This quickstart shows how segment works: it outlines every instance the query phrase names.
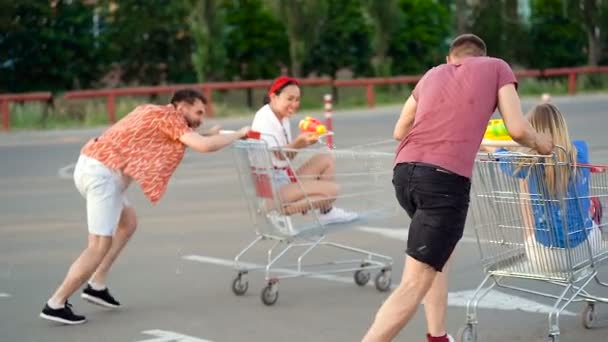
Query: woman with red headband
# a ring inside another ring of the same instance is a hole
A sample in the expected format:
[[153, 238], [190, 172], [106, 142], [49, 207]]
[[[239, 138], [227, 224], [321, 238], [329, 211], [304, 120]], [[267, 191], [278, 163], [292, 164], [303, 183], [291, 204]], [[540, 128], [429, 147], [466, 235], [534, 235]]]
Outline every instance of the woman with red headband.
[[[275, 185], [279, 186], [279, 195], [284, 203], [293, 203], [296, 209], [301, 202], [306, 209], [308, 207], [306, 199], [313, 201], [314, 205], [320, 212], [319, 219], [324, 224], [343, 223], [353, 221], [359, 217], [356, 213], [337, 208], [332, 205], [338, 194], [338, 186], [334, 181], [335, 164], [331, 154], [318, 154], [311, 158], [294, 172], [289, 166], [289, 163], [278, 156], [272, 159], [275, 169], [274, 179]], [[300, 107], [300, 85], [297, 79], [283, 76], [276, 79], [270, 87], [268, 94], [265, 98], [263, 107], [256, 112], [252, 125], [252, 130], [262, 133], [261, 138], [267, 143], [269, 148], [303, 149], [319, 141], [316, 133], [304, 132], [292, 139], [289, 119]], [[296, 155], [287, 153], [288, 158], [292, 158]], [[295, 177], [300, 177], [299, 183], [295, 183]]]

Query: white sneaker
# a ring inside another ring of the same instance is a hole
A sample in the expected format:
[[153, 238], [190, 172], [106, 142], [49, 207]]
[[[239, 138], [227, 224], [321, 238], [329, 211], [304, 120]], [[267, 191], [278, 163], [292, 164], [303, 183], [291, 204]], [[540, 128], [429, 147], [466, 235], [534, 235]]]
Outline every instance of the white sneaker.
[[333, 207], [330, 211], [324, 214], [320, 214], [319, 217], [320, 222], [325, 225], [350, 222], [358, 219], [360, 217], [357, 213], [344, 210], [344, 209]]

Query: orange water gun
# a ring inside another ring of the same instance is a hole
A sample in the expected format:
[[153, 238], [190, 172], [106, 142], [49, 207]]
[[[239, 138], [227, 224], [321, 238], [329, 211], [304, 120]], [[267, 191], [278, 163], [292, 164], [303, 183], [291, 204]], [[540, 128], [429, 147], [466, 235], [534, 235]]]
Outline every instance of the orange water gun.
[[320, 135], [328, 133], [327, 132], [327, 127], [318, 120], [309, 116], [307, 116], [299, 122], [299, 127], [301, 131], [302, 132], [306, 132], [315, 133]]

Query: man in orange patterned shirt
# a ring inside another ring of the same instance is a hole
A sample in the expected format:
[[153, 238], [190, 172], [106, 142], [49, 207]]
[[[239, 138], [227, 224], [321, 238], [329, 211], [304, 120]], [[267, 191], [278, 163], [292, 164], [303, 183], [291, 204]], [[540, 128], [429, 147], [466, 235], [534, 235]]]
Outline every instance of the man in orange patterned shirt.
[[67, 324], [78, 324], [86, 322], [86, 318], [73, 312], [67, 299], [87, 281], [87, 285], [82, 294], [82, 298], [98, 305], [113, 308], [119, 307], [120, 303], [110, 294], [106, 284], [106, 278], [111, 266], [136, 229], [136, 213], [125, 196], [126, 190], [132, 180], [138, 183], [152, 203], [157, 203], [166, 190], [170, 178], [181, 161], [188, 146], [200, 152], [210, 152], [218, 150], [245, 136], [249, 130], [247, 126], [234, 133], [218, 135], [219, 129], [215, 128], [211, 136], [202, 136], [193, 130], [201, 124], [205, 112], [206, 98], [195, 90], [185, 89], [175, 92], [170, 104], [161, 106], [148, 104], [139, 106], [100, 136], [89, 141], [83, 148], [74, 171], [74, 180], [78, 190], [87, 201], [88, 246], [71, 266], [63, 282], [48, 301], [40, 314], [41, 318]]

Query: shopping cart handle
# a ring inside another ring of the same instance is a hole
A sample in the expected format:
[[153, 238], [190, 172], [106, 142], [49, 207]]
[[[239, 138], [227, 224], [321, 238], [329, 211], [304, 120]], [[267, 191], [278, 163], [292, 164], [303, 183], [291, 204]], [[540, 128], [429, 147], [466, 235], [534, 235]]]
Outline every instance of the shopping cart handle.
[[247, 134], [247, 139], [250, 139], [259, 140], [261, 136], [261, 133], [256, 131], [250, 130]]
[[[259, 140], [261, 136], [261, 133], [256, 131], [250, 130], [245, 138], [248, 139]], [[221, 130], [220, 129], [219, 134], [229, 134], [236, 133], [236, 131], [234, 130]]]
[[521, 145], [516, 142], [512, 140], [497, 140], [485, 139], [485, 137], [482, 141], [481, 145], [483, 146], [492, 147], [520, 147]]

